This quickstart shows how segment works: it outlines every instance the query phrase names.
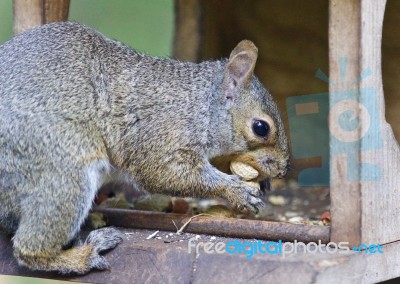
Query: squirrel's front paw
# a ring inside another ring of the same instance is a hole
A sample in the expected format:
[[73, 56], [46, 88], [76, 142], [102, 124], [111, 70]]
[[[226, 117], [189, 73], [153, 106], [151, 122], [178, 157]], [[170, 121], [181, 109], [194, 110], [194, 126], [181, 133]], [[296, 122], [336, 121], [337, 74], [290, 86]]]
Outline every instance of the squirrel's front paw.
[[255, 213], [258, 213], [259, 209], [265, 206], [265, 203], [259, 198], [262, 194], [261, 190], [259, 185], [255, 183], [239, 181], [238, 183], [232, 186], [227, 189], [228, 193], [227, 199], [232, 205], [236, 207], [240, 210], [246, 208]]

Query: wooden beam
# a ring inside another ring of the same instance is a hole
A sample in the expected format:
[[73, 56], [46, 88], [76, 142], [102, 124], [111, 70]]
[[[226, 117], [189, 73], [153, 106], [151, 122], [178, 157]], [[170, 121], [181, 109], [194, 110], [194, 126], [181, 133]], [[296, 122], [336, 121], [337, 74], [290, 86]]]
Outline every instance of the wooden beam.
[[52, 22], [61, 21], [66, 21], [68, 18], [70, 0], [13, 0], [14, 29], [14, 34], [20, 33], [28, 29], [44, 24]]
[[[382, 81], [381, 53], [382, 31], [386, 0], [363, 0], [362, 4], [361, 25], [362, 29], [360, 47], [360, 66], [362, 71], [370, 68], [372, 75], [360, 81], [360, 87], [365, 88], [374, 87], [376, 92], [376, 96], [367, 96], [363, 97], [363, 105], [371, 105], [375, 102], [377, 106], [378, 112], [379, 127], [382, 137], [373, 136], [373, 140], [377, 147], [374, 151], [363, 151], [361, 157], [362, 163], [374, 163], [380, 170], [380, 178], [375, 182], [362, 182], [362, 187], [361, 191], [362, 197], [361, 211], [362, 225], [362, 242], [377, 242], [386, 243], [400, 240], [400, 226], [398, 226], [400, 211], [400, 178], [399, 174], [400, 170], [400, 151], [398, 143], [395, 138], [391, 126], [386, 122], [384, 96]], [[362, 175], [367, 175], [369, 170], [365, 167], [362, 167]]]
[[[329, 243], [330, 228], [326, 226], [315, 226], [277, 222], [218, 217], [219, 216], [199, 216], [192, 219], [189, 224], [183, 231], [188, 233], [218, 235], [219, 236], [265, 240], [281, 240], [286, 241], [313, 242], [325, 244]], [[179, 229], [193, 216], [182, 214], [167, 213], [133, 210], [102, 208], [96, 208], [96, 212], [102, 213], [108, 225], [119, 227], [173, 231], [177, 231], [176, 225]]]
[[[331, 219], [332, 224], [331, 239], [335, 241], [348, 241], [353, 244], [360, 243], [361, 237], [361, 221], [360, 192], [360, 186], [358, 182], [351, 183], [347, 182], [347, 156], [335, 154], [337, 148], [340, 151], [341, 143], [335, 139], [330, 138], [330, 145], [331, 173]], [[329, 46], [330, 80], [333, 82], [340, 82], [341, 78], [340, 69], [338, 62], [340, 58], [348, 58], [347, 76], [343, 88], [345, 89], [349, 83], [357, 77], [359, 73], [359, 61], [358, 52], [360, 36], [360, 12], [361, 6], [359, 0], [331, 0], [329, 12]], [[339, 95], [335, 86], [330, 84], [330, 106], [335, 105]], [[329, 126], [332, 134], [337, 131], [336, 125], [332, 125], [333, 120], [331, 118]], [[358, 155], [359, 144], [353, 145]]]
[[[19, 266], [13, 255], [11, 239], [0, 232], [0, 284], [23, 279], [27, 282], [40, 279], [6, 278], [2, 275], [14, 275], [91, 283], [186, 283], [288, 283], [374, 283], [400, 276], [400, 241], [383, 246], [383, 253], [371, 252], [326, 253], [324, 248], [313, 253], [304, 253], [300, 248], [298, 253], [289, 253], [285, 255], [262, 254], [256, 253], [249, 260], [243, 255], [223, 253], [205, 253], [204, 246], [200, 247], [198, 255], [194, 247], [189, 254], [189, 239], [196, 235], [186, 234], [179, 236], [160, 231], [161, 239], [146, 239], [153, 231], [143, 230], [121, 229], [125, 234], [124, 242], [109, 252], [104, 256], [111, 265], [110, 270], [100, 271], [93, 271], [85, 275], [62, 275], [55, 273], [32, 271]], [[207, 235], [201, 235], [198, 242], [209, 242], [211, 237]], [[222, 242], [227, 243], [233, 239], [218, 237], [213, 243]], [[80, 239], [84, 239], [83, 233]]]
[[186, 61], [196, 62], [199, 60], [200, 52], [201, 26], [201, 20], [202, 12], [200, 0], [175, 0], [175, 29], [173, 49], [173, 57], [179, 60]]
[[[381, 67], [381, 47], [382, 29], [386, 0], [330, 0], [329, 34], [330, 86], [330, 125], [331, 136], [330, 141], [331, 163], [331, 215], [332, 219], [331, 240], [336, 242], [347, 241], [354, 245], [362, 243], [389, 243], [400, 239], [400, 228], [397, 223], [400, 215], [400, 179], [399, 175], [400, 163], [400, 151], [391, 128], [385, 119]], [[355, 130], [351, 130], [340, 124], [340, 119], [344, 119], [348, 110], [354, 117], [347, 116], [349, 124], [356, 122]]]

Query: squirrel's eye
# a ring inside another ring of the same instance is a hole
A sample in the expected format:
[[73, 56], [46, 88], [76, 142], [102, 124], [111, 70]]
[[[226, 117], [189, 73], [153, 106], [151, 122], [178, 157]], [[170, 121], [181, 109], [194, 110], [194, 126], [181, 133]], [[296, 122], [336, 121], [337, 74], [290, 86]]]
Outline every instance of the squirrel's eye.
[[264, 138], [268, 136], [270, 128], [269, 124], [267, 122], [260, 120], [255, 120], [252, 127], [254, 132], [256, 135]]

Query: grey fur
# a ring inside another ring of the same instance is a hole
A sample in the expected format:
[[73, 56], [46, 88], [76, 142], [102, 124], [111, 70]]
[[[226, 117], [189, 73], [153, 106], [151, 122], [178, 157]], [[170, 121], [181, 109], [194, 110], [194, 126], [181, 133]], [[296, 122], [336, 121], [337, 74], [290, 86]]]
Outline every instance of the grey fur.
[[102, 228], [91, 232], [86, 239], [84, 244], [87, 245], [91, 245], [95, 248], [94, 252], [98, 253], [111, 249], [115, 247], [120, 243], [122, 242], [123, 238], [123, 234], [119, 232], [119, 231], [112, 227], [105, 227], [107, 228]]
[[[0, 46], [0, 225], [10, 232], [15, 232], [13, 239], [16, 257], [25, 265], [34, 269], [84, 273], [94, 266], [64, 267], [62, 262], [45, 261], [36, 265], [38, 255], [53, 258], [61, 253], [61, 247], [69, 242], [77, 233], [91, 206], [96, 191], [115, 169], [127, 173], [143, 188], [151, 192], [206, 198], [224, 197], [237, 207], [255, 210], [263, 205], [259, 190], [243, 182], [237, 177], [223, 173], [210, 164], [210, 159], [220, 156], [246, 154], [257, 162], [266, 176], [282, 176], [286, 171], [288, 156], [287, 142], [279, 112], [270, 94], [254, 76], [237, 86], [231, 82], [233, 74], [227, 74], [229, 60], [209, 61], [198, 64], [175, 61], [167, 58], [156, 58], [132, 50], [120, 43], [108, 39], [99, 33], [80, 24], [67, 22], [48, 24], [21, 34]], [[246, 139], [243, 128], [246, 119], [251, 118], [253, 112], [266, 114], [273, 118], [277, 131], [277, 137], [273, 145]], [[247, 53], [246, 47], [243, 53], [256, 55], [256, 47], [251, 47]], [[105, 263], [99, 260], [99, 268], [105, 268]], [[227, 100], [227, 89], [234, 97]]]

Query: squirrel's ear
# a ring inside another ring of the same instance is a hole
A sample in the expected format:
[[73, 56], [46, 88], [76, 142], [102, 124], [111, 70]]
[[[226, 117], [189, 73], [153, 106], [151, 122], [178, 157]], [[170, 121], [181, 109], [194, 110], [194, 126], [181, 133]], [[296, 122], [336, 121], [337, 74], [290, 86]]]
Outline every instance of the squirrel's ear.
[[258, 53], [258, 49], [251, 41], [247, 40], [243, 40], [237, 45], [231, 53], [226, 68], [224, 72], [224, 78], [223, 85], [225, 94], [227, 99], [232, 100], [234, 97], [235, 91], [239, 90], [244, 87], [249, 83], [254, 71]]

